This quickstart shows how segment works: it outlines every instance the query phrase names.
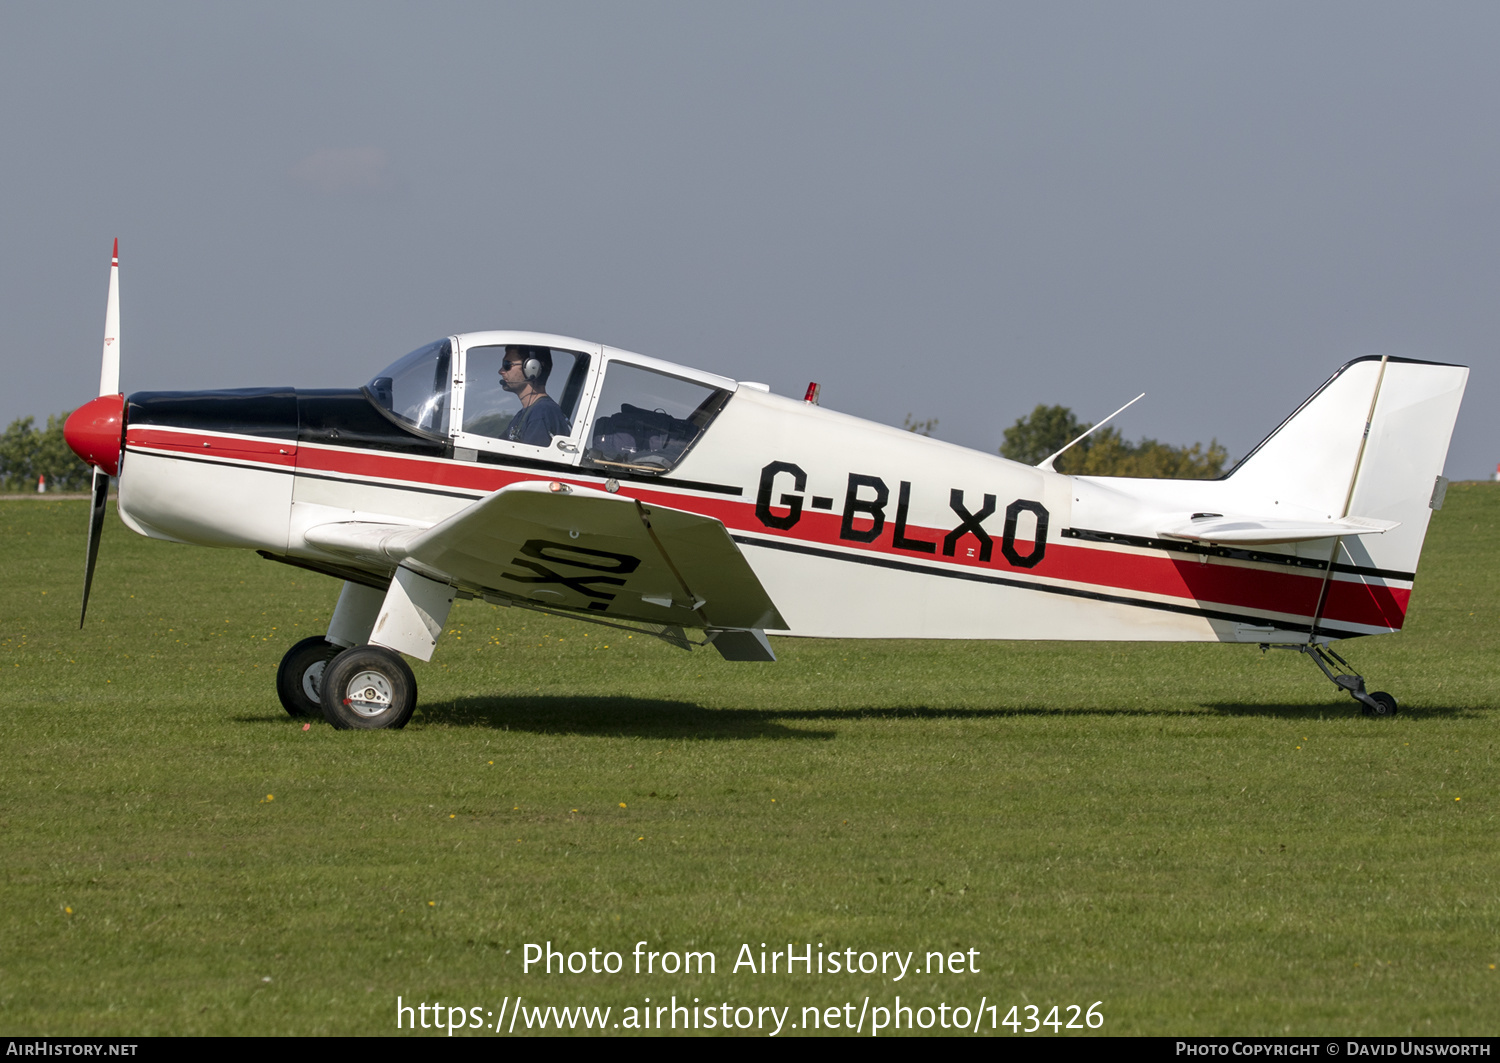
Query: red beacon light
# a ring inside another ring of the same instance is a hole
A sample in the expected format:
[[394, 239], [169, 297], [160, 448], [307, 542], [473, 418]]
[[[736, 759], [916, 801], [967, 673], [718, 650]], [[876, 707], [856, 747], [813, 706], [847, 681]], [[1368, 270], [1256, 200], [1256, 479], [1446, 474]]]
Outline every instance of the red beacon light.
[[804, 400], [807, 404], [815, 405], [819, 405], [820, 389], [820, 385], [816, 382], [810, 382], [805, 393]]

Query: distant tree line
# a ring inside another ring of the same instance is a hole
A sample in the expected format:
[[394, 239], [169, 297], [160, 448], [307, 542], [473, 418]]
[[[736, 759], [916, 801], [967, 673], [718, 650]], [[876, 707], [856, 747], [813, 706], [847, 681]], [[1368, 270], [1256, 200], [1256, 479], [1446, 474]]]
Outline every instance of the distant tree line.
[[89, 490], [92, 471], [68, 447], [64, 439], [63, 428], [68, 412], [57, 415], [49, 415], [45, 429], [36, 427], [33, 417], [28, 416], [14, 420], [0, 436], [0, 491], [11, 493], [36, 491], [39, 476], [45, 476], [48, 491], [76, 492]]
[[[1147, 437], [1130, 444], [1115, 427], [1104, 427], [1065, 452], [1053, 466], [1060, 472], [1076, 475], [1165, 478], [1213, 478], [1221, 475], [1228, 457], [1227, 450], [1213, 439], [1206, 448], [1199, 442], [1188, 446], [1172, 446]], [[1093, 426], [1079, 421], [1068, 407], [1040, 405], [1005, 431], [1000, 455], [1034, 466]]]
[[930, 438], [938, 425], [938, 419], [933, 418], [922, 421], [915, 420], [912, 414], [908, 413], [905, 418], [903, 428], [907, 431]]

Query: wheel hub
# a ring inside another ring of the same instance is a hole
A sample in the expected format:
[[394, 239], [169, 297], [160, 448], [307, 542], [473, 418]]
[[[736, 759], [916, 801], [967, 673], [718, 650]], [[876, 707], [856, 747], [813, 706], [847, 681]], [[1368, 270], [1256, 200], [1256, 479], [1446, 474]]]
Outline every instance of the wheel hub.
[[328, 661], [320, 660], [308, 667], [302, 674], [301, 685], [304, 694], [316, 705], [320, 700], [322, 678]]
[[356, 673], [347, 683], [345, 703], [360, 716], [373, 717], [389, 709], [392, 703], [392, 686], [389, 680], [377, 671], [367, 670]]

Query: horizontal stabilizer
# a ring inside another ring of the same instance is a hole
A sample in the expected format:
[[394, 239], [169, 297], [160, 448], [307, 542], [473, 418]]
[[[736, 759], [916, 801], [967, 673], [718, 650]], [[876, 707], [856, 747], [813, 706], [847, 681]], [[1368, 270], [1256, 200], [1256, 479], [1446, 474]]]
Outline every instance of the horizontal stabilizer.
[[1163, 538], [1240, 545], [1268, 545], [1293, 543], [1340, 537], [1381, 534], [1399, 526], [1399, 522], [1349, 517], [1342, 520], [1315, 520], [1263, 519], [1215, 514], [1198, 514], [1187, 520], [1173, 523], [1161, 528], [1158, 533]]

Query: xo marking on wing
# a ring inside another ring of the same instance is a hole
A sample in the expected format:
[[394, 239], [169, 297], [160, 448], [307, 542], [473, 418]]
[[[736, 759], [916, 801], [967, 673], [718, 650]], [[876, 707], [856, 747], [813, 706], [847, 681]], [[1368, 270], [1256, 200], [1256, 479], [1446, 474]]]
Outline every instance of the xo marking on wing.
[[[640, 559], [630, 555], [582, 547], [572, 544], [543, 539], [529, 539], [521, 547], [522, 557], [514, 557], [510, 563], [533, 572], [530, 576], [506, 572], [501, 577], [514, 582], [537, 585], [561, 585], [592, 600], [588, 607], [597, 612], [608, 608], [607, 603], [615, 599], [616, 593], [596, 589], [596, 585], [623, 587], [626, 581], [623, 577], [635, 571], [640, 566]], [[554, 570], [551, 565], [579, 569], [598, 574], [566, 576]], [[558, 556], [559, 552], [581, 556]]]

